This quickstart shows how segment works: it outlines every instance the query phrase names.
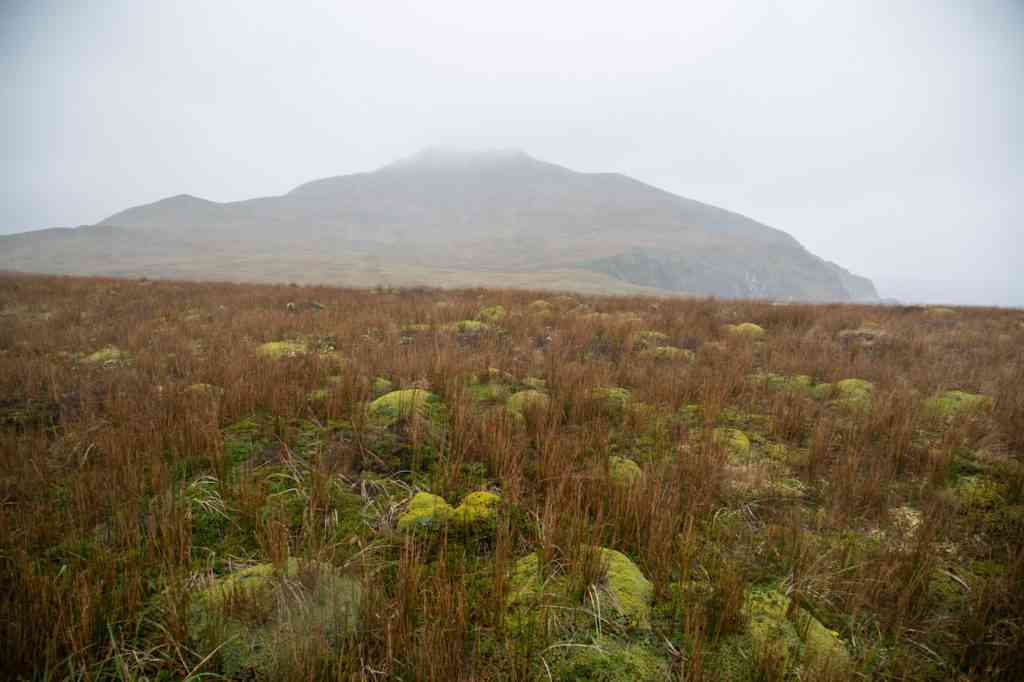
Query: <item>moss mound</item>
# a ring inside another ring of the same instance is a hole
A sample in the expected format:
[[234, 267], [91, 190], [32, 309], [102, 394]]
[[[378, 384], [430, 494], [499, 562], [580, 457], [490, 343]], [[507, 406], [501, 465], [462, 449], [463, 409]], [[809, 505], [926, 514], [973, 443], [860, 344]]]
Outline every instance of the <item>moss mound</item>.
[[768, 372], [766, 373], [752, 375], [751, 381], [756, 384], [762, 385], [770, 389], [775, 390], [797, 392], [810, 391], [814, 384], [813, 379], [807, 375], [786, 375]]
[[632, 345], [634, 351], [641, 351], [650, 350], [664, 346], [668, 346], [670, 342], [669, 336], [662, 332], [654, 330], [644, 330], [635, 333], [633, 336]]
[[667, 664], [652, 647], [642, 643], [624, 642], [605, 636], [599, 636], [587, 643], [574, 643], [570, 646], [558, 648], [550, 658], [552, 679], [567, 682], [581, 680], [599, 682], [625, 682], [663, 680], [670, 679]]
[[648, 349], [641, 352], [641, 356], [648, 359], [663, 361], [680, 361], [691, 362], [695, 360], [695, 354], [689, 350], [672, 346], [660, 346], [660, 347]]
[[614, 412], [621, 412], [632, 399], [632, 393], [627, 389], [619, 387], [602, 387], [593, 389], [591, 396], [602, 403], [604, 407]]
[[611, 456], [608, 460], [610, 479], [616, 483], [627, 486], [631, 485], [642, 476], [642, 470], [636, 462], [630, 459], [617, 456]]
[[744, 611], [747, 617], [750, 635], [761, 650], [770, 650], [780, 653], [784, 659], [795, 655], [804, 662], [823, 663], [830, 662], [837, 667], [845, 668], [849, 663], [849, 657], [844, 645], [836, 633], [827, 629], [815, 618], [802, 607], [791, 608], [791, 600], [778, 590], [753, 588], [748, 590], [745, 600]]
[[130, 364], [131, 360], [131, 354], [114, 346], [107, 346], [94, 352], [83, 358], [82, 363], [105, 367], [115, 367]]
[[873, 399], [875, 388], [872, 383], [862, 379], [848, 378], [832, 384], [820, 384], [812, 388], [812, 394], [818, 398], [833, 397], [832, 405], [838, 407], [856, 411], [869, 410]]
[[397, 525], [399, 530], [405, 532], [433, 533], [449, 523], [462, 530], [479, 530], [492, 527], [496, 520], [501, 498], [498, 494], [486, 491], [478, 491], [466, 495], [458, 506], [454, 508], [439, 496], [424, 492], [417, 493], [409, 503], [407, 511], [400, 516]]
[[275, 359], [296, 357], [304, 355], [309, 351], [303, 342], [297, 341], [275, 341], [262, 344], [257, 348], [257, 354]]
[[490, 326], [486, 323], [478, 320], [461, 320], [445, 326], [445, 329], [450, 332], [460, 334], [481, 334], [489, 330]]
[[332, 565], [292, 558], [279, 567], [269, 564], [253, 566], [218, 579], [212, 586], [198, 594], [192, 601], [191, 633], [211, 648], [217, 647], [223, 673], [230, 679], [274, 679], [284, 671], [297, 652], [327, 652], [355, 627], [362, 593], [359, 581], [343, 576]]
[[747, 435], [742, 431], [738, 429], [721, 427], [714, 429], [712, 437], [714, 442], [724, 448], [730, 460], [745, 460], [749, 457], [751, 450], [751, 444]]
[[532, 315], [543, 318], [551, 318], [554, 314], [554, 306], [549, 302], [541, 298], [530, 303], [528, 307], [528, 312]]
[[378, 398], [387, 394], [394, 390], [393, 382], [384, 377], [375, 377], [371, 384], [371, 389], [375, 398]]
[[506, 408], [511, 411], [518, 414], [524, 414], [531, 411], [543, 411], [547, 410], [550, 404], [550, 399], [548, 395], [536, 389], [528, 389], [516, 393], [509, 397], [506, 403]]
[[762, 326], [749, 322], [744, 323], [726, 325], [725, 329], [728, 334], [739, 337], [758, 338], [765, 336], [767, 332]]
[[543, 576], [540, 559], [536, 553], [531, 553], [516, 562], [511, 578], [507, 602], [509, 609], [508, 624], [515, 629], [535, 625], [543, 612], [553, 624], [578, 625], [593, 622], [593, 613], [599, 609], [602, 617], [626, 629], [649, 630], [653, 587], [637, 566], [624, 554], [608, 548], [591, 547], [602, 570], [599, 577], [580, 591], [574, 591], [567, 576], [559, 573]]
[[498, 507], [500, 503], [500, 496], [496, 493], [484, 491], [478, 491], [466, 495], [458, 506], [453, 510], [452, 521], [457, 524], [466, 528], [477, 528], [493, 525], [497, 518]]
[[950, 390], [935, 396], [926, 401], [925, 406], [926, 411], [943, 417], [947, 417], [965, 413], [980, 412], [993, 405], [990, 397], [978, 394], [974, 394], [958, 390]]
[[438, 530], [452, 518], [454, 510], [442, 497], [424, 492], [420, 492], [415, 494], [409, 504], [408, 510], [400, 516], [397, 525], [400, 531], [431, 531]]
[[507, 310], [501, 305], [494, 305], [492, 306], [484, 307], [478, 312], [477, 317], [480, 320], [486, 323], [495, 324], [500, 322], [507, 317]]
[[432, 393], [423, 389], [403, 389], [389, 392], [370, 403], [367, 409], [369, 415], [383, 425], [393, 424], [399, 420], [415, 416], [428, 417], [433, 409], [440, 405], [440, 399]]

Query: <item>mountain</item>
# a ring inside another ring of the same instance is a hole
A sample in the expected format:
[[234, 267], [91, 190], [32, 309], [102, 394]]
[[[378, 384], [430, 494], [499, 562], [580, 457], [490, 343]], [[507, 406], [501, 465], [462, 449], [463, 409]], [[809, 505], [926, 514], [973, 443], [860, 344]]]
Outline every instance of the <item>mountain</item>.
[[627, 293], [681, 292], [698, 295], [812, 301], [878, 300], [872, 283], [808, 252], [790, 235], [735, 213], [681, 197], [617, 173], [578, 173], [510, 149], [476, 152], [429, 149], [374, 171], [315, 180], [282, 195], [221, 204], [185, 194], [125, 210], [91, 226], [0, 236], [0, 269], [44, 272], [253, 280], [285, 280], [355, 285], [394, 284], [527, 286]]

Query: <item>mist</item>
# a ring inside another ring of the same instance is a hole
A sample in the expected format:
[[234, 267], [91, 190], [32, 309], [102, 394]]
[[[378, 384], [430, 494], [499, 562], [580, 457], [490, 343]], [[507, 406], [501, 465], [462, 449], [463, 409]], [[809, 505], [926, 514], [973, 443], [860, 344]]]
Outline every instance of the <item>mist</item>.
[[730, 2], [670, 7], [666, 4], [522, 3], [497, 7], [474, 3], [316, 3], [304, 7], [265, 2], [69, 3], [8, 1], [0, 5], [0, 150], [0, 233], [95, 223], [120, 210], [183, 192], [221, 202], [282, 193], [313, 178], [371, 170], [428, 146], [523, 149], [536, 157], [582, 171], [618, 171], [683, 196], [721, 206], [790, 233], [812, 252], [874, 279], [883, 298], [968, 304], [1024, 305], [1022, 217], [1024, 206], [1024, 88], [1024, 5], [1018, 2]]

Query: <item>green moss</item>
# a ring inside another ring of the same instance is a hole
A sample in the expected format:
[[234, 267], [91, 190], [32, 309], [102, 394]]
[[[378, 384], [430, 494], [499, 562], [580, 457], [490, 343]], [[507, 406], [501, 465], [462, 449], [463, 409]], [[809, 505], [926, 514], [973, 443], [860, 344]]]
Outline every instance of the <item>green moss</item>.
[[702, 422], [702, 408], [700, 404], [688, 404], [681, 407], [678, 412], [678, 417], [683, 423], [695, 426]]
[[807, 375], [786, 375], [768, 372], [770, 373], [755, 374], [751, 377], [751, 381], [756, 384], [763, 385], [772, 390], [778, 390], [796, 392], [810, 391], [813, 385], [813, 381], [811, 377]]
[[106, 367], [111, 367], [122, 366], [130, 364], [132, 358], [129, 353], [114, 346], [107, 346], [94, 352], [82, 359], [82, 363]]
[[378, 398], [391, 392], [394, 387], [392, 381], [384, 377], [375, 377], [372, 382], [371, 387], [372, 392], [375, 398]]
[[550, 398], [544, 393], [538, 390], [533, 389], [530, 389], [514, 393], [506, 402], [506, 408], [514, 413], [523, 414], [532, 411], [546, 411], [550, 404]]
[[765, 455], [772, 460], [786, 464], [790, 466], [806, 466], [809, 462], [809, 451], [805, 448], [796, 448], [787, 446], [781, 443], [773, 443], [768, 445], [764, 449]]
[[[625, 642], [606, 636], [598, 636], [588, 643], [571, 642], [563, 646], [555, 645], [545, 657], [549, 662], [552, 678], [559, 681], [624, 682], [666, 680], [670, 679], [667, 662], [649, 645], [637, 642]], [[547, 679], [545, 674], [541, 679]]]
[[766, 330], [762, 327], [754, 323], [748, 322], [737, 324], [730, 324], [725, 327], [727, 333], [734, 336], [753, 338], [760, 338], [766, 335]]
[[306, 398], [308, 402], [326, 402], [331, 394], [327, 388], [319, 388], [307, 393]]
[[532, 315], [546, 319], [552, 317], [554, 314], [554, 306], [546, 300], [539, 299], [530, 303], [528, 307], [528, 312]]
[[400, 334], [405, 335], [414, 335], [430, 331], [430, 325], [422, 323], [413, 323], [400, 326]]
[[948, 390], [925, 401], [924, 407], [927, 412], [943, 417], [948, 417], [960, 414], [979, 412], [991, 407], [993, 399], [984, 395], [970, 393], [958, 390]]
[[393, 424], [399, 420], [417, 415], [425, 418], [440, 402], [437, 396], [423, 389], [401, 389], [403, 390], [392, 391], [378, 398], [370, 403], [367, 409], [370, 416], [382, 424], [387, 425]]
[[444, 499], [439, 496], [424, 492], [419, 492], [414, 495], [408, 506], [408, 510], [399, 517], [397, 526], [400, 531], [427, 532], [437, 530], [449, 521], [452, 517], [454, 510]]
[[489, 330], [490, 326], [484, 322], [476, 320], [462, 320], [450, 324], [445, 327], [447, 331], [460, 334], [480, 334]]
[[830, 394], [835, 396], [833, 405], [853, 410], [865, 410], [870, 407], [875, 391], [874, 385], [866, 380], [854, 378], [848, 378], [837, 382], [829, 388]]
[[680, 361], [693, 362], [696, 356], [692, 351], [671, 346], [661, 346], [642, 351], [640, 355], [644, 358], [663, 361]]
[[254, 416], [248, 416], [224, 428], [222, 432], [224, 447], [224, 453], [229, 462], [233, 464], [239, 464], [252, 456], [259, 447], [259, 436], [261, 429], [258, 419]]
[[751, 445], [750, 440], [744, 432], [738, 429], [720, 427], [715, 429], [712, 437], [715, 443], [724, 448], [730, 460], [737, 461], [744, 461], [749, 458], [751, 450]]
[[478, 491], [467, 495], [454, 510], [451, 517], [453, 522], [465, 528], [478, 528], [492, 526], [497, 518], [498, 507], [500, 503], [500, 496], [492, 492]]
[[258, 347], [257, 353], [263, 356], [275, 359], [288, 358], [301, 356], [307, 354], [307, 348], [304, 342], [291, 340], [264, 343]]
[[478, 319], [486, 323], [495, 324], [505, 319], [507, 315], [506, 309], [500, 305], [495, 305], [482, 308], [477, 315]]
[[523, 384], [529, 388], [540, 391], [547, 391], [547, 384], [545, 380], [537, 377], [530, 376], [523, 380]]
[[[557, 573], [544, 578], [538, 555], [533, 552], [517, 561], [510, 578], [508, 599], [510, 627], [519, 628], [535, 622], [542, 611], [557, 621], [576, 624], [593, 622], [593, 616], [588, 613], [600, 609], [603, 618], [610, 620], [625, 628], [645, 630], [650, 628], [651, 601], [653, 596], [653, 587], [640, 570], [628, 557], [616, 550], [594, 547], [604, 571], [603, 575], [581, 595], [573, 594], [566, 575]], [[544, 607], [561, 607], [579, 610], [565, 620], [563, 608], [548, 609]], [[584, 607], [583, 598], [589, 601]], [[597, 603], [593, 603], [596, 594]]]
[[794, 670], [798, 665], [804, 669], [841, 671], [850, 668], [850, 657], [838, 633], [827, 629], [805, 609], [792, 604], [790, 598], [774, 587], [752, 587], [747, 589], [742, 610], [746, 623], [746, 631], [726, 638], [717, 652], [711, 657], [710, 666], [719, 676], [746, 679], [757, 676], [759, 669]]
[[1006, 486], [985, 476], [976, 475], [961, 477], [954, 489], [955, 495], [962, 508], [973, 510], [993, 509], [1005, 503]]
[[668, 335], [662, 332], [654, 330], [643, 330], [633, 334], [632, 346], [634, 351], [641, 351], [650, 350], [669, 345], [670, 340]]
[[469, 385], [469, 391], [476, 402], [487, 404], [504, 404], [509, 398], [512, 393], [512, 389], [507, 385], [499, 383], [484, 382], [482, 383], [474, 382]]
[[617, 456], [612, 456], [608, 458], [609, 474], [612, 481], [627, 486], [631, 485], [642, 476], [642, 471], [637, 463], [633, 460]]
[[196, 398], [213, 400], [218, 399], [224, 394], [224, 389], [220, 387], [205, 383], [196, 383], [188, 386], [185, 390], [186, 394], [190, 395]]
[[621, 412], [632, 399], [632, 393], [627, 389], [619, 387], [600, 387], [593, 389], [591, 394], [593, 398], [601, 401], [605, 407], [617, 412]]
[[264, 564], [241, 570], [219, 579], [192, 600], [191, 634], [211, 650], [215, 649], [224, 675], [230, 679], [274, 679], [286, 668], [295, 651], [319, 651], [329, 656], [331, 647], [340, 643], [341, 638], [355, 629], [362, 593], [358, 581], [340, 575], [334, 567], [318, 562], [306, 562], [291, 558], [280, 567]]
[[951, 317], [957, 315], [957, 310], [947, 307], [936, 306], [928, 308], [926, 312], [929, 316], [936, 317]]

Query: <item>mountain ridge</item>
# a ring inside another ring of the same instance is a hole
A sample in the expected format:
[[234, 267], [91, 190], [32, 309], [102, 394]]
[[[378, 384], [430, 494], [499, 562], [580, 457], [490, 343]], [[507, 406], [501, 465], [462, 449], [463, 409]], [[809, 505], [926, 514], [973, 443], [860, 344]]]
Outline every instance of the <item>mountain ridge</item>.
[[[373, 273], [387, 270], [396, 283], [430, 284], [402, 277], [402, 269], [477, 272], [505, 273], [581, 271], [609, 280], [609, 289], [637, 286], [676, 293], [744, 298], [754, 297], [816, 301], [878, 300], [872, 283], [810, 253], [790, 234], [729, 210], [677, 195], [620, 173], [583, 173], [535, 158], [520, 150], [469, 151], [429, 148], [371, 171], [323, 178], [300, 184], [283, 194], [222, 203], [183, 193], [120, 211], [92, 226], [122, 228], [121, 243], [101, 244], [103, 238], [95, 231], [36, 241], [29, 237], [6, 241], [7, 255], [0, 255], [0, 266], [48, 272], [48, 259], [72, 267], [62, 242], [75, 243], [94, 256], [82, 269], [104, 273], [103, 254], [122, 271], [125, 267], [162, 272], [177, 259], [194, 259], [197, 270], [181, 262], [174, 267], [204, 276], [211, 271], [231, 277], [251, 275], [248, 264], [278, 254], [282, 263], [314, 255], [336, 265], [327, 270], [347, 269], [344, 281], [373, 284]], [[155, 266], [148, 241], [162, 245], [163, 256]], [[214, 263], [210, 253], [222, 255]]]

